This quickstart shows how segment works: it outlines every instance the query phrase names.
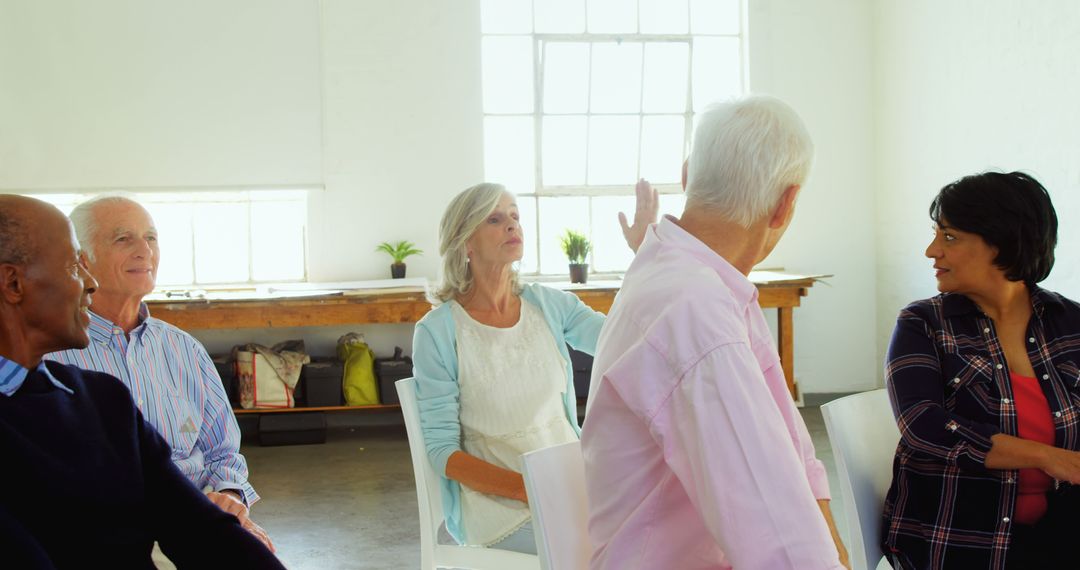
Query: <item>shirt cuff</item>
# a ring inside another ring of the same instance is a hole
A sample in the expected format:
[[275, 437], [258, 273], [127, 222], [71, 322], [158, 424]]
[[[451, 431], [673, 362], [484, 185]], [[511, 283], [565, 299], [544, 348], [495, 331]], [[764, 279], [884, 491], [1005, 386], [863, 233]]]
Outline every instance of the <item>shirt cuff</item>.
[[259, 495], [254, 490], [250, 484], [246, 483], [242, 484], [229, 482], [223, 482], [218, 484], [214, 490], [217, 492], [228, 491], [234, 491], [239, 493], [241, 499], [245, 506], [249, 508], [259, 500]]

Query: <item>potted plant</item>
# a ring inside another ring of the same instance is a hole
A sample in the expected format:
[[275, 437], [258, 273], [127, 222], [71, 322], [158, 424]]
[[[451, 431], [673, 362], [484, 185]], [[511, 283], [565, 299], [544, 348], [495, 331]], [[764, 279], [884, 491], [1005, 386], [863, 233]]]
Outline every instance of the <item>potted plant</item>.
[[571, 283], [586, 283], [588, 270], [587, 257], [591, 250], [591, 244], [584, 234], [569, 229], [568, 228], [560, 239], [562, 248], [568, 259], [569, 263], [570, 277]]
[[416, 248], [414, 243], [407, 241], [400, 241], [394, 244], [388, 242], [384, 242], [377, 246], [376, 251], [381, 251], [390, 255], [393, 260], [391, 267], [392, 278], [397, 279], [405, 277], [406, 269], [405, 259], [412, 255], [423, 254], [422, 250]]

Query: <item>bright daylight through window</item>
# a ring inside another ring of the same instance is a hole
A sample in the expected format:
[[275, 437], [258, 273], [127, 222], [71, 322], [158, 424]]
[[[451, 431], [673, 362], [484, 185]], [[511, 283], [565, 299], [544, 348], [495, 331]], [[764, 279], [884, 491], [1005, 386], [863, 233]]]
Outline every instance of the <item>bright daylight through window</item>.
[[661, 213], [680, 214], [684, 202], [679, 183], [682, 162], [688, 151], [695, 113], [711, 102], [743, 94], [745, 83], [742, 0], [482, 0], [482, 52], [485, 179], [505, 184], [516, 195], [527, 242], [521, 272], [528, 274], [566, 274], [568, 264], [557, 243], [565, 228], [585, 233], [594, 245], [590, 260], [593, 272], [624, 271], [632, 258], [616, 221], [619, 210], [633, 217], [633, 187], [638, 178], [646, 178], [661, 191]]
[[[270, 191], [203, 192], [166, 193], [162, 192], [135, 193], [127, 195], [145, 206], [154, 219], [159, 235], [161, 258], [157, 282], [159, 289], [229, 284], [301, 281], [306, 278], [306, 220], [307, 190], [274, 190]], [[45, 194], [33, 196], [54, 204], [67, 215], [79, 203], [93, 196], [78, 194]]]

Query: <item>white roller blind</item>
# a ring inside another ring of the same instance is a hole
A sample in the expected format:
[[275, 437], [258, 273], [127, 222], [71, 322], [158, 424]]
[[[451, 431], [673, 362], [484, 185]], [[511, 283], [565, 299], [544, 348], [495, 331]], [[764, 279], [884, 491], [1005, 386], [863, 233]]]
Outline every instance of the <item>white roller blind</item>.
[[318, 0], [0, 0], [0, 189], [26, 191], [56, 189], [265, 186], [312, 186], [322, 184], [320, 35]]

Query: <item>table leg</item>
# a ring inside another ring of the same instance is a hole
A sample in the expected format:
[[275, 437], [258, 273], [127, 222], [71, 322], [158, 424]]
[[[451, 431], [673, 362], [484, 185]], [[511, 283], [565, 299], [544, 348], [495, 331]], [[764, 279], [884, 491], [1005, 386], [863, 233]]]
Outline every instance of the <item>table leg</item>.
[[795, 381], [794, 370], [793, 325], [793, 307], [778, 307], [777, 311], [778, 327], [778, 353], [786, 382], [793, 399], [798, 400], [799, 392]]

